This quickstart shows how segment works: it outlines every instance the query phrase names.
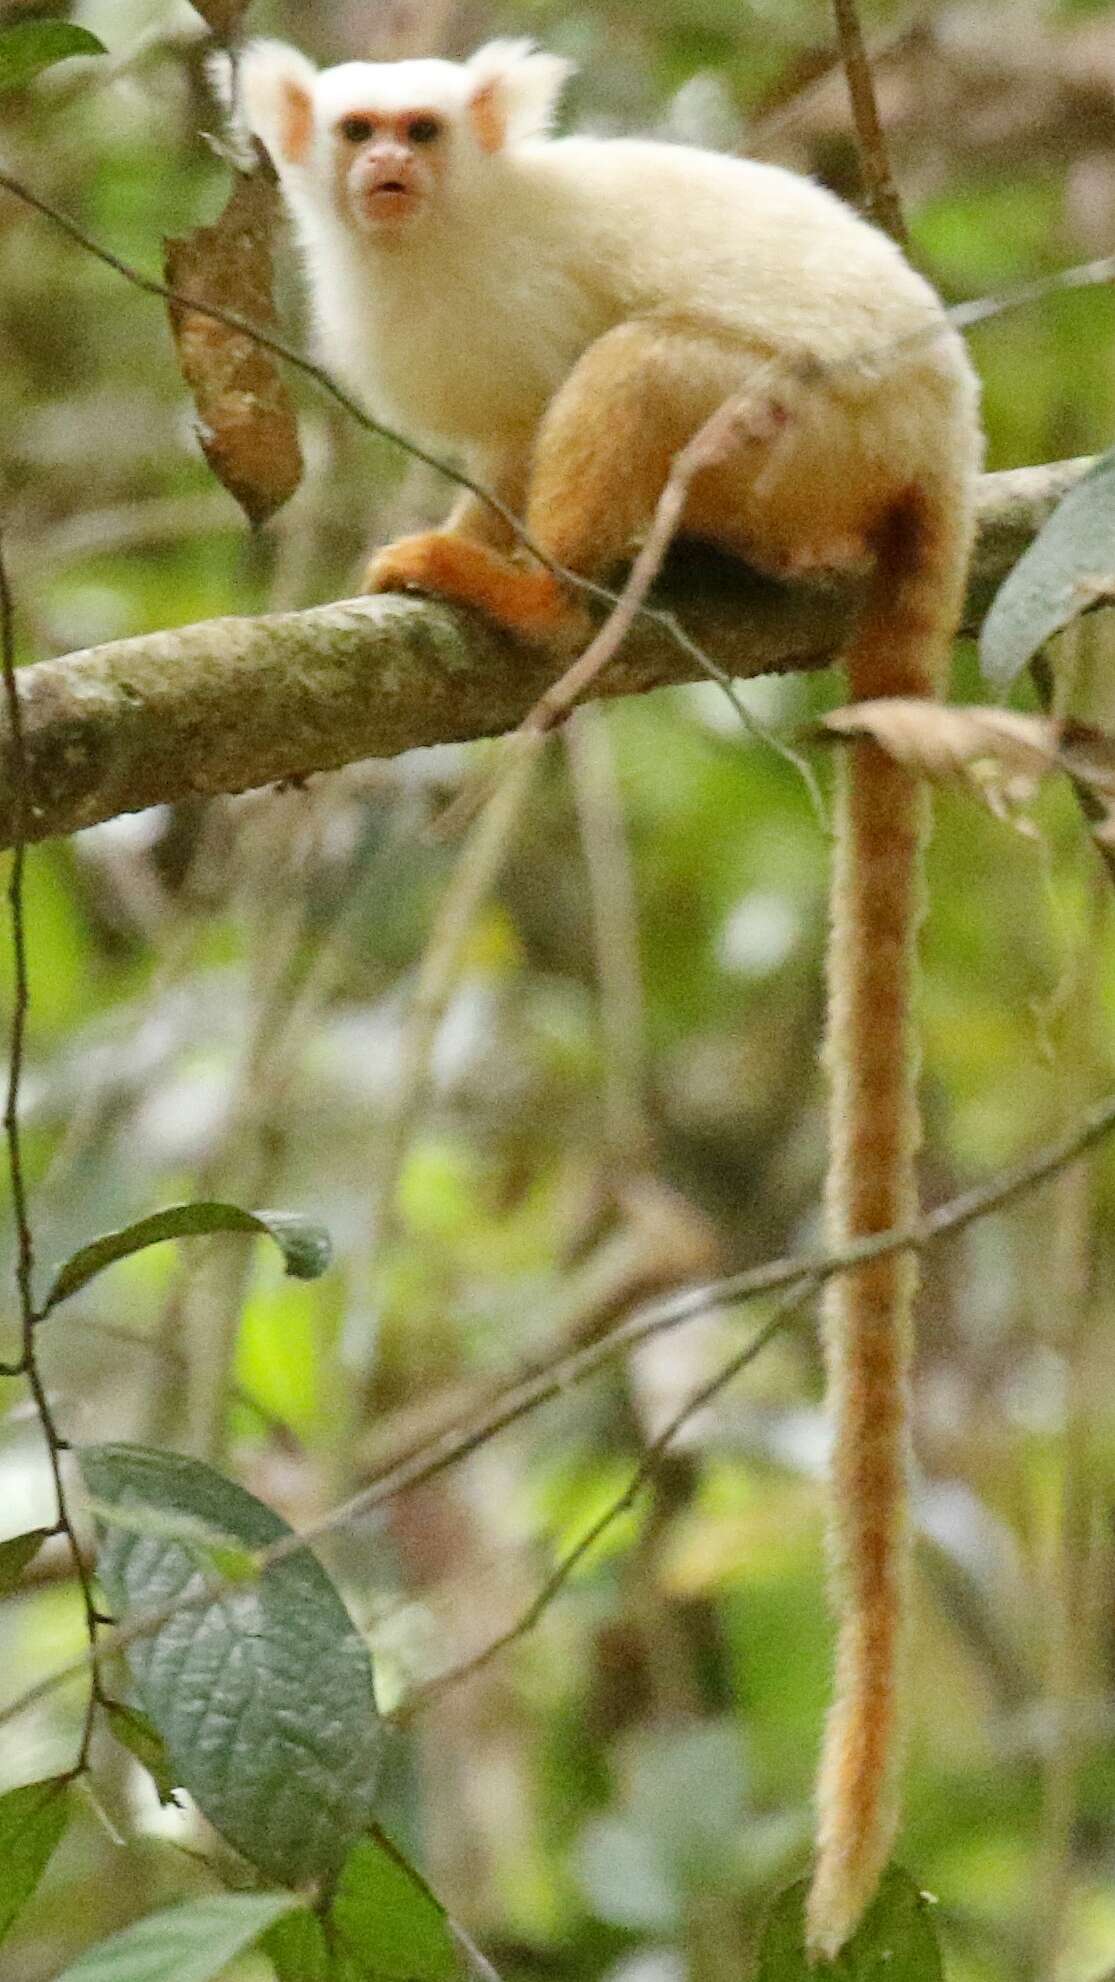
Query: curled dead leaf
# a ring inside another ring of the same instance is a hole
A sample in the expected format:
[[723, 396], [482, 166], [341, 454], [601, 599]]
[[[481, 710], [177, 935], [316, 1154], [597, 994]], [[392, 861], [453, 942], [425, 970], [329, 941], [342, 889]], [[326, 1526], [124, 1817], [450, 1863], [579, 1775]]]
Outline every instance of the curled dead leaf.
[[1060, 735], [1059, 727], [1053, 720], [995, 708], [943, 705], [927, 699], [896, 697], [861, 702], [836, 710], [824, 719], [822, 728], [837, 735], [872, 740], [896, 760], [936, 781], [968, 775], [988, 755], [1005, 768], [1036, 778], [1053, 766]]
[[844, 738], [871, 740], [898, 762], [936, 782], [962, 781], [974, 789], [995, 813], [1026, 829], [1019, 817], [1019, 809], [1029, 803], [1043, 774], [1059, 769], [1091, 796], [1099, 815], [1092, 828], [1099, 840], [1115, 839], [1115, 738], [1089, 725], [991, 707], [943, 705], [928, 700], [896, 697], [862, 702], [836, 710], [823, 720], [822, 732]]
[[[200, 442], [210, 467], [256, 526], [268, 520], [293, 494], [302, 476], [302, 459], [294, 410], [275, 360], [250, 337], [178, 302], [168, 306], [180, 364], [198, 410]], [[239, 178], [219, 220], [180, 239], [165, 241], [165, 271], [168, 284], [182, 295], [233, 311], [264, 328], [275, 322], [272, 294], [272, 239], [280, 211], [278, 191], [261, 173]]]

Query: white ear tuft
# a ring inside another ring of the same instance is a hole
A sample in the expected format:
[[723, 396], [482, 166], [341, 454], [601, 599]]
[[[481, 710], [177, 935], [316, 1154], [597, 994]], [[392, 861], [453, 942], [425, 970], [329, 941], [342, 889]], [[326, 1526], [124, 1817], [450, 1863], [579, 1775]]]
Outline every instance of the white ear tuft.
[[551, 127], [562, 88], [576, 66], [565, 58], [538, 50], [531, 40], [499, 39], [484, 45], [465, 64], [472, 85], [470, 100], [479, 141], [487, 151], [546, 134]]
[[[238, 64], [239, 97], [238, 118], [262, 142], [278, 167], [304, 163], [313, 135], [313, 95], [317, 72], [313, 64], [297, 50], [276, 40], [254, 41], [244, 49]], [[227, 100], [231, 82], [214, 76]]]

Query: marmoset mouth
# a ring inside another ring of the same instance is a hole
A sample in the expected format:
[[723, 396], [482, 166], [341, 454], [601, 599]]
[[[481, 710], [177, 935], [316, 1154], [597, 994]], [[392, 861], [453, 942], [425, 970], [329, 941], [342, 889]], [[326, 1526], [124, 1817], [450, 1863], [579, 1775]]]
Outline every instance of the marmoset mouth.
[[414, 189], [399, 181], [387, 181], [366, 190], [362, 199], [363, 212], [369, 222], [377, 223], [408, 218], [420, 203], [420, 197]]

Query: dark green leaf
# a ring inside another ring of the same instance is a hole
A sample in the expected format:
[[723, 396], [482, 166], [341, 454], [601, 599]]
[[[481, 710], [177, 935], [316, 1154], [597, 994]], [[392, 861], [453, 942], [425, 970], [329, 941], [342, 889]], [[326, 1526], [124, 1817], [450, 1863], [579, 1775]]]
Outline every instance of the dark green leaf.
[[286, 1893], [226, 1895], [199, 1899], [150, 1915], [87, 1951], [63, 1971], [56, 1982], [211, 1982], [235, 1957], [259, 1938], [281, 1915], [299, 1905], [294, 1895]]
[[337, 1966], [331, 1959], [322, 1924], [316, 1916], [302, 1907], [277, 1921], [261, 1940], [260, 1947], [273, 1964], [278, 1982], [333, 1982]]
[[16, 1587], [24, 1570], [36, 1554], [51, 1531], [45, 1528], [38, 1528], [0, 1542], [0, 1597]]
[[446, 1913], [414, 1868], [380, 1832], [356, 1844], [344, 1866], [328, 1918], [342, 1951], [352, 1959], [358, 1972], [383, 1982], [443, 1982], [457, 1973], [459, 1965]]
[[985, 677], [997, 687], [1006, 689], [1043, 644], [1098, 599], [1115, 592], [1115, 453], [1112, 449], [1068, 493], [1004, 581], [985, 620], [980, 637], [981, 666]]
[[178, 1784], [162, 1738], [147, 1716], [123, 1703], [113, 1702], [108, 1706], [109, 1724], [113, 1735], [139, 1761], [152, 1777], [160, 1802], [165, 1805], [172, 1802]]
[[204, 1201], [173, 1206], [106, 1234], [79, 1249], [60, 1267], [44, 1304], [44, 1313], [80, 1289], [107, 1267], [139, 1251], [168, 1240], [222, 1232], [264, 1233], [272, 1238], [282, 1251], [286, 1273], [307, 1280], [324, 1273], [332, 1257], [329, 1235], [320, 1225], [293, 1214], [274, 1211], [250, 1212], [226, 1202]]
[[66, 1779], [55, 1778], [13, 1789], [0, 1798], [0, 1939], [4, 1934], [35, 1889], [51, 1855], [66, 1827], [71, 1809]]
[[143, 1536], [161, 1542], [173, 1542], [187, 1550], [197, 1565], [235, 1582], [254, 1581], [260, 1571], [255, 1554], [231, 1536], [195, 1516], [155, 1506], [131, 1503], [120, 1506], [90, 1498], [89, 1511], [103, 1527], [119, 1527], [136, 1536]]
[[[368, 1653], [328, 1575], [304, 1547], [215, 1598], [179, 1608], [168, 1621], [130, 1646], [127, 1657], [141, 1706], [165, 1740], [174, 1780], [191, 1794], [216, 1828], [269, 1878], [297, 1887], [338, 1874], [349, 1849], [371, 1821], [381, 1738]], [[265, 1549], [292, 1531], [255, 1497], [195, 1460], [133, 1446], [86, 1447], [79, 1455], [85, 1483], [96, 1500], [123, 1509], [153, 1509], [161, 1521], [187, 1518], [252, 1550]], [[162, 1606], [203, 1585], [192, 1544], [114, 1524], [103, 1528], [98, 1569], [115, 1612], [123, 1623], [138, 1610]]]
[[93, 34], [84, 28], [60, 21], [31, 21], [0, 31], [0, 90], [22, 87], [42, 71], [56, 63], [71, 56], [102, 54], [106, 52], [103, 43]]
[[930, 1903], [907, 1874], [894, 1867], [885, 1874], [876, 1897], [857, 1930], [834, 1962], [812, 1961], [806, 1952], [804, 1937], [804, 1909], [810, 1881], [802, 1881], [785, 1891], [775, 1902], [765, 1925], [760, 1948], [758, 1982], [879, 1982], [942, 1982], [943, 1968]]

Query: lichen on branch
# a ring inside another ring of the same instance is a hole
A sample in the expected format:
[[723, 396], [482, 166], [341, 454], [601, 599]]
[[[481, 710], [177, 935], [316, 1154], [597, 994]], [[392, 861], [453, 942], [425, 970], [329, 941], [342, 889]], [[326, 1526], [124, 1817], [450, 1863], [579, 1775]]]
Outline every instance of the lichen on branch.
[[[515, 645], [474, 617], [434, 601], [385, 595], [263, 617], [219, 619], [106, 644], [23, 668], [18, 672], [29, 774], [26, 838], [44, 839], [146, 807], [199, 794], [232, 793], [414, 748], [499, 734], [518, 726], [558, 671], [551, 656]], [[699, 556], [683, 546], [670, 558], [659, 597], [716, 666], [737, 678], [823, 666], [840, 651], [860, 600], [857, 588], [834, 585], [775, 586], [728, 560]], [[1089, 464], [1069, 462], [984, 477], [981, 495], [981, 530], [970, 587], [968, 621], [977, 624], [999, 582], [1059, 499]], [[591, 692], [601, 696], [625, 695], [699, 678], [702, 670], [661, 621], [642, 617]], [[10, 726], [0, 719], [0, 844], [12, 844], [13, 790]]]

